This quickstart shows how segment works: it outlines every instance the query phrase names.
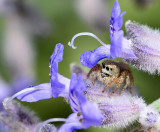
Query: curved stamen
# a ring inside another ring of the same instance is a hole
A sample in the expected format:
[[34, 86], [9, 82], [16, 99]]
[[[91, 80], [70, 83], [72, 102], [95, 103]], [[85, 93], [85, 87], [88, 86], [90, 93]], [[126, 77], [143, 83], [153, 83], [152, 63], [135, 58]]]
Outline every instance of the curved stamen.
[[20, 95], [26, 92], [32, 91], [35, 90], [40, 90], [45, 88], [40, 88], [35, 87], [31, 88], [27, 88], [23, 90], [22, 90], [19, 92], [15, 94], [9, 98], [7, 98], [9, 99], [4, 102], [3, 103], [3, 104], [5, 108], [6, 109], [7, 109], [7, 105], [15, 98]]
[[90, 36], [96, 39], [104, 46], [106, 46], [106, 44], [101, 41], [97, 36], [92, 33], [86, 32], [81, 32], [83, 33], [79, 33], [74, 36], [73, 37], [71, 41], [71, 42], [68, 43], [68, 45], [72, 47], [74, 49], [78, 48], [74, 46], [74, 41], [77, 37], [86, 35], [89, 36]]
[[39, 125], [38, 126], [36, 130], [36, 132], [42, 132], [42, 130], [43, 126], [44, 126], [49, 123], [52, 122], [66, 122], [68, 120], [64, 118], [52, 118], [50, 119], [49, 119], [45, 121]]

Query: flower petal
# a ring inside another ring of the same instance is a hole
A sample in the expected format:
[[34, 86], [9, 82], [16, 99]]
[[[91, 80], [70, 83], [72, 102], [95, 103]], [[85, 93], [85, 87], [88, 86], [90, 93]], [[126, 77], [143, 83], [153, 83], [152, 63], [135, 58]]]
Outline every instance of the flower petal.
[[121, 58], [125, 59], [123, 60], [130, 59], [138, 59], [133, 50], [131, 41], [125, 38], [123, 38], [122, 43], [122, 53]]
[[[50, 67], [51, 77], [50, 79], [51, 81], [52, 94], [54, 98], [55, 98], [61, 95], [62, 97], [63, 95], [62, 91], [68, 92], [67, 91], [67, 90], [64, 89], [67, 88], [68, 88], [69, 83], [69, 79], [66, 78], [59, 74], [58, 73], [58, 63], [62, 61], [63, 59], [63, 52], [64, 46], [61, 44], [57, 44], [55, 47], [54, 51], [50, 59], [50, 63], [49, 64], [51, 68]], [[69, 93], [69, 88], [68, 90]]]
[[121, 11], [120, 6], [118, 2], [118, 0], [116, 0], [113, 7], [111, 16], [110, 21], [110, 37], [112, 37], [114, 32], [117, 31], [119, 31], [121, 28], [123, 24], [123, 20], [122, 16], [127, 12], [124, 12], [120, 14]]
[[82, 126], [80, 122], [79, 121], [78, 116], [77, 118], [77, 113], [74, 113], [70, 115], [67, 119], [66, 123], [62, 125], [58, 131], [56, 132], [73, 132], [73, 131], [78, 129], [82, 129]]
[[76, 75], [74, 72], [71, 77], [70, 90], [69, 95], [70, 105], [74, 113], [75, 112], [80, 112], [80, 111], [79, 107], [80, 103], [79, 101], [86, 100], [84, 95], [83, 94], [84, 88], [85, 90], [85, 85], [83, 81], [83, 80], [79, 74], [78, 78], [78, 80]]
[[129, 21], [127, 21], [126, 24], [126, 30], [128, 34], [128, 38], [131, 42], [131, 46], [134, 52], [137, 57], [137, 59], [129, 59], [131, 58], [126, 59], [127, 62], [138, 69], [146, 71], [152, 74], [154, 74], [158, 71], [159, 74], [160, 72], [160, 37], [160, 33], [158, 30], [154, 30], [151, 28], [147, 26], [141, 25], [140, 24]]
[[115, 31], [113, 35], [113, 37], [111, 37], [111, 46], [110, 50], [111, 56], [113, 59], [117, 57], [121, 57], [122, 51], [122, 43], [124, 35], [124, 33], [121, 29], [120, 31]]
[[34, 89], [32, 90], [30, 90], [21, 94], [18, 96], [17, 97], [19, 100], [29, 102], [38, 102], [36, 101], [47, 99], [52, 98], [51, 85], [51, 83], [46, 83], [38, 85], [31, 87], [30, 87], [27, 89], [32, 88]]
[[141, 124], [143, 126], [147, 128], [152, 127], [154, 127], [156, 123], [157, 122], [160, 115], [159, 115], [158, 111], [153, 108], [148, 106], [149, 107], [147, 107], [141, 112], [139, 117], [139, 121]]
[[[98, 106], [94, 103], [88, 101], [84, 95], [84, 91], [86, 88], [85, 84], [81, 76], [79, 74], [77, 81], [75, 81], [76, 79], [76, 75], [74, 74], [72, 74], [72, 79], [71, 84], [73, 80], [73, 82], [76, 82], [72, 88], [71, 86], [71, 92], [74, 93], [74, 94], [76, 98], [75, 102], [79, 102], [77, 104], [77, 108], [79, 105], [80, 110], [76, 112], [81, 112], [83, 117], [82, 125], [85, 129], [90, 127], [94, 125], [98, 126], [101, 125], [101, 122], [103, 118], [101, 117], [103, 117], [99, 109], [98, 110]], [[75, 105], [72, 105], [73, 103], [70, 104], [73, 106]]]
[[94, 103], [88, 101], [84, 95], [84, 91], [86, 88], [85, 84], [80, 74], [77, 79], [76, 74], [72, 74], [71, 80], [70, 91], [70, 103], [71, 107], [74, 112], [78, 112], [82, 113], [83, 120], [82, 123], [83, 128], [85, 128], [85, 129], [90, 127], [94, 125], [98, 126], [101, 125], [101, 122], [103, 118], [101, 117], [103, 117], [99, 109], [98, 110], [98, 106]]
[[82, 65], [87, 67], [90, 68], [94, 67], [98, 62], [99, 61], [102, 59], [106, 58], [110, 58], [110, 45], [105, 45], [107, 46], [102, 46], [94, 50], [93, 52], [91, 51], [83, 52], [85, 53], [81, 54], [80, 60]]
[[123, 17], [122, 16], [127, 12], [122, 12], [115, 20], [114, 24], [113, 22], [113, 27], [115, 31], [116, 31], [120, 30], [123, 24]]
[[119, 5], [118, 0], [116, 0], [113, 7], [111, 15], [111, 18], [117, 18], [120, 14], [121, 10]]
[[83, 128], [88, 128], [94, 125], [94, 126], [98, 126], [102, 125], [102, 122], [103, 118], [102, 114], [99, 109], [97, 105], [97, 104], [87, 101], [82, 104], [81, 105], [81, 111], [83, 116], [83, 120], [82, 125], [83, 123]]

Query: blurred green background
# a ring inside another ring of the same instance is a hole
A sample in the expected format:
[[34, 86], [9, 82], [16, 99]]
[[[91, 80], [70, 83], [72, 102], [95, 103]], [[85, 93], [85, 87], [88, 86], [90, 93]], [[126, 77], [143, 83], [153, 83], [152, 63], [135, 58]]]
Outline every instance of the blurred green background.
[[[59, 73], [69, 78], [71, 77], [70, 68], [70, 64], [75, 62], [80, 66], [80, 54], [88, 50], [92, 50], [100, 46], [100, 43], [94, 39], [86, 36], [77, 38], [75, 41], [75, 44], [78, 48], [75, 50], [68, 46], [68, 43], [75, 34], [81, 32], [91, 32], [96, 34], [102, 41], [106, 43], [110, 43], [109, 31], [106, 27], [106, 32], [97, 33], [93, 30], [84, 24], [75, 11], [75, 7], [73, 5], [74, 0], [30, 0], [30, 2], [38, 8], [48, 20], [52, 27], [51, 34], [44, 38], [38, 37], [34, 39], [35, 48], [37, 53], [36, 64], [36, 70], [37, 80], [38, 80], [37, 84], [48, 82], [50, 81], [49, 72], [49, 60], [52, 53], [54, 49], [55, 44], [60, 43], [64, 44], [65, 48], [64, 49], [64, 57], [63, 61], [59, 65]], [[146, 24], [154, 28], [160, 28], [160, 0], [155, 0], [151, 5], [144, 7], [138, 6], [131, 0], [119, 0], [120, 5], [122, 11], [128, 12], [124, 16], [124, 22], [128, 20], [135, 21], [142, 24]], [[56, 117], [67, 118], [72, 111], [67, 103], [61, 98], [54, 99], [50, 99], [41, 101], [34, 103], [22, 103], [29, 107], [34, 111], [38, 113], [36, 114], [43, 120]], [[134, 75], [135, 84], [143, 97], [148, 104], [160, 97], [160, 77], [157, 75], [150, 75], [142, 71], [139, 71], [133, 68], [132, 67], [133, 77]], [[94, 132], [98, 131], [101, 132], [105, 132], [107, 129], [91, 128], [87, 130], [80, 130], [83, 131], [90, 132]], [[5, 71], [7, 71], [3, 65], [3, 61], [1, 59], [0, 64], [1, 68], [0, 69], [1, 74], [5, 77]], [[108, 15], [110, 14], [113, 6], [114, 0], [110, 0], [108, 4], [109, 4]], [[2, 38], [3, 28], [4, 21], [2, 19], [0, 24], [1, 28], [0, 33], [0, 38]], [[108, 16], [108, 20], [111, 15]]]

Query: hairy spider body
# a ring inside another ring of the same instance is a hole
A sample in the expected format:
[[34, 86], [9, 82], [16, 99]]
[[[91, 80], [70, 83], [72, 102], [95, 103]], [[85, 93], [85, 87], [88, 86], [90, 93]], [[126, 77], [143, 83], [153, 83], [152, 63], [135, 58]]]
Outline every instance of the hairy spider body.
[[108, 88], [109, 87], [113, 84], [117, 85], [116, 86], [116, 87], [113, 91], [113, 93], [117, 91], [120, 87], [120, 85], [124, 83], [124, 85], [121, 91], [120, 92], [121, 95], [127, 87], [130, 86], [130, 93], [132, 93], [132, 91], [134, 80], [130, 69], [125, 63], [117, 61], [106, 60], [102, 63], [102, 67], [100, 64], [98, 64], [92, 68], [89, 72], [87, 76], [87, 78], [91, 77], [92, 79], [92, 83], [95, 84], [95, 80], [98, 80], [102, 82], [106, 85], [103, 90], [102, 92], [105, 92]]

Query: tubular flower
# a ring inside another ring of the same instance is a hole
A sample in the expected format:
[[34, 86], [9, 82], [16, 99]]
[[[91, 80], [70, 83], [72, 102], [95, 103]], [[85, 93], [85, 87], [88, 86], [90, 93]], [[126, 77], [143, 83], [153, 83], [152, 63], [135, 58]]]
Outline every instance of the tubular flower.
[[121, 28], [123, 24], [123, 20], [122, 16], [126, 13], [124, 12], [121, 13], [120, 7], [118, 1], [119, 0], [116, 0], [113, 7], [111, 16], [110, 21], [110, 33], [111, 45], [108, 45], [104, 43], [95, 35], [91, 33], [83, 32], [85, 33], [79, 33], [74, 36], [69, 44], [72, 48], [76, 48], [74, 45], [74, 41], [76, 37], [80, 36], [85, 35], [91, 36], [98, 40], [103, 46], [102, 46], [98, 48], [93, 51], [88, 51], [82, 54], [80, 58], [81, 63], [82, 65], [87, 67], [90, 68], [94, 67], [98, 62], [99, 61], [105, 58], [113, 58], [113, 59], [117, 57], [126, 58], [135, 58], [136, 60], [136, 57], [133, 51], [132, 50], [130, 43], [124, 36], [124, 33], [122, 29], [121, 31]]
[[[102, 93], [102, 91], [105, 85], [102, 83], [98, 81], [97, 80], [93, 86], [91, 79], [87, 79], [83, 80], [80, 75], [76, 76], [76, 74], [72, 74], [70, 87], [69, 94], [69, 101], [71, 108], [73, 112], [66, 120], [64, 124], [59, 128], [58, 132], [71, 132], [78, 129], [86, 129], [90, 127], [91, 126], [95, 126], [104, 127], [108, 129], [117, 129], [124, 128], [138, 120], [142, 110], [143, 112], [146, 107], [146, 105], [143, 100], [143, 99], [136, 96], [132, 96], [129, 92], [129, 91], [120, 95], [118, 93], [114, 93], [114, 94], [111, 92], [113, 87], [110, 87], [110, 90], [104, 93]], [[45, 125], [45, 123], [41, 125]]]
[[[9, 109], [6, 109], [0, 112], [0, 131], [6, 132], [10, 131], [17, 132], [23, 131], [24, 132], [34, 131], [35, 128], [39, 121], [38, 117], [35, 116], [35, 114], [26, 108], [21, 106], [20, 104], [14, 101], [13, 101], [9, 103], [8, 108]], [[6, 98], [5, 101], [7, 100]]]
[[132, 95], [127, 91], [120, 95], [118, 90], [116, 93], [112, 93], [113, 89], [113, 86], [110, 86], [107, 92], [101, 93], [105, 86], [102, 82], [96, 81], [94, 86], [91, 78], [86, 78], [86, 73], [82, 71], [79, 67], [72, 65], [71, 70], [76, 73], [72, 73], [71, 79], [67, 79], [58, 73], [58, 64], [63, 58], [63, 44], [57, 44], [53, 53], [50, 59], [51, 78], [51, 82], [38, 85], [25, 89], [14, 95], [10, 98], [4, 103], [4, 107], [8, 109], [10, 108], [9, 105], [11, 100], [17, 96], [20, 101], [35, 102], [44, 99], [61, 96], [67, 99], [73, 112], [67, 119], [59, 118], [50, 119], [41, 124], [37, 128], [40, 132], [49, 122], [61, 121], [65, 122], [58, 130], [58, 132], [62, 132], [65, 131], [69, 132], [73, 131], [77, 129], [86, 129], [92, 126], [96, 126], [103, 127], [110, 129], [111, 128], [115, 129], [124, 128], [136, 121], [139, 117], [141, 112], [146, 108], [146, 104], [144, 103], [143, 99]]
[[104, 117], [104, 118], [102, 121], [102, 127], [108, 128], [109, 129], [113, 128], [115, 129], [124, 128], [135, 121], [138, 120], [140, 113], [146, 106], [143, 99], [136, 96], [131, 96], [133, 95], [129, 94], [129, 91], [124, 93], [121, 95], [118, 94], [118, 92], [113, 94], [112, 92], [113, 88], [114, 87], [110, 87], [110, 89], [104, 93], [101, 92], [105, 86], [105, 84], [98, 82], [95, 83], [95, 85], [93, 85], [91, 80], [89, 79], [90, 80], [86, 80], [86, 84], [87, 88], [86, 87], [85, 95], [89, 101], [94, 102], [97, 104], [100, 110]]
[[[35, 132], [37, 128], [37, 127], [40, 123], [40, 121], [39, 119], [34, 112], [23, 106], [19, 103], [16, 101], [11, 101], [8, 105], [7, 109], [4, 109], [4, 110], [0, 112], [0, 131], [5, 132]], [[49, 124], [42, 126], [42, 130], [45, 132], [56, 132], [56, 127], [53, 125]], [[9, 98], [6, 98], [3, 103], [5, 103], [8, 99]]]
[[147, 71], [152, 74], [156, 73], [157, 70], [159, 74], [160, 72], [160, 34], [159, 30], [154, 30], [151, 28], [147, 26], [141, 25], [137, 23], [129, 21], [127, 21], [125, 27], [126, 25], [126, 30], [128, 34], [128, 40], [132, 41], [131, 42], [131, 45], [134, 52], [138, 59], [126, 59], [126, 61], [130, 63], [132, 65], [141, 70]]
[[157, 123], [159, 118], [160, 118], [160, 116], [158, 112], [158, 110], [157, 112], [154, 108], [150, 107], [146, 107], [141, 113], [139, 119], [139, 121], [143, 127], [147, 128], [152, 127], [154, 127], [156, 123]]
[[55, 98], [59, 96], [61, 96], [67, 98], [68, 98], [69, 91], [69, 87], [70, 81], [69, 79], [63, 76], [58, 73], [58, 63], [63, 60], [63, 52], [64, 46], [61, 44], [57, 44], [55, 47], [55, 49], [50, 59], [50, 63], [49, 64], [51, 76], [50, 79], [50, 83], [45, 83], [38, 85], [34, 86], [30, 86], [30, 87], [23, 90], [16, 95], [14, 96], [17, 97], [22, 101], [31, 102], [35, 102], [41, 100], [48, 99], [53, 97]]
[[102, 114], [99, 109], [97, 104], [94, 103], [87, 100], [83, 93], [86, 88], [85, 84], [83, 81], [82, 77], [79, 74], [78, 79], [76, 75], [77, 74], [72, 74], [70, 88], [69, 96], [69, 100], [71, 108], [74, 113], [70, 115], [68, 119], [64, 125], [60, 128], [58, 132], [62, 132], [63, 129], [63, 131], [68, 130], [68, 132], [78, 129], [80, 129], [85, 128], [85, 129], [89, 128], [89, 127], [94, 125], [96, 126], [100, 126], [103, 118]]

